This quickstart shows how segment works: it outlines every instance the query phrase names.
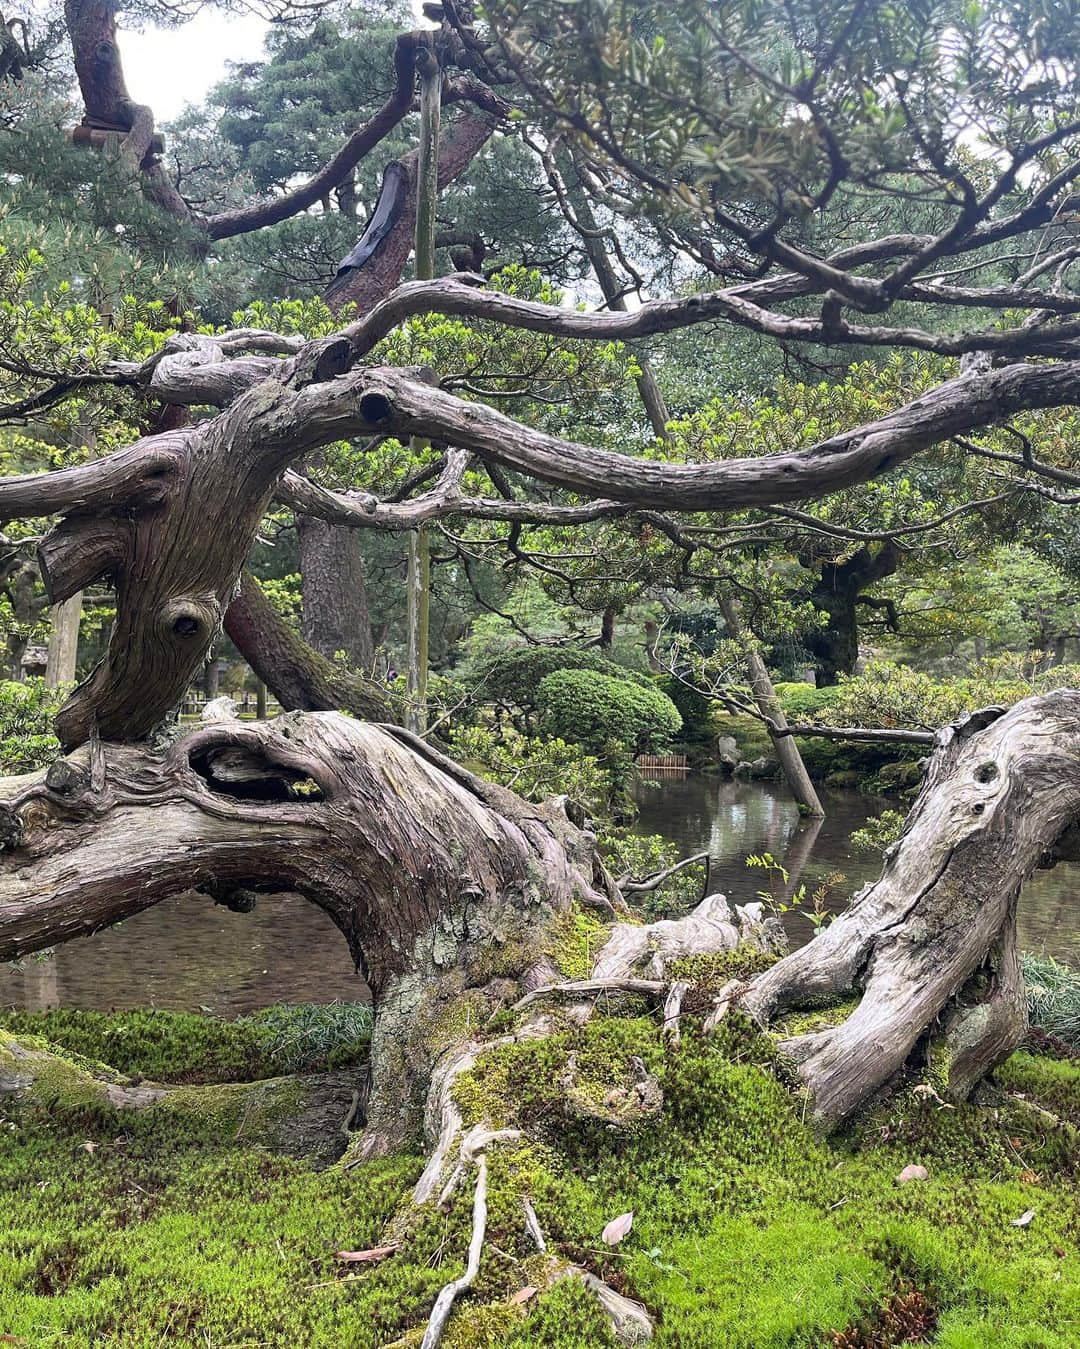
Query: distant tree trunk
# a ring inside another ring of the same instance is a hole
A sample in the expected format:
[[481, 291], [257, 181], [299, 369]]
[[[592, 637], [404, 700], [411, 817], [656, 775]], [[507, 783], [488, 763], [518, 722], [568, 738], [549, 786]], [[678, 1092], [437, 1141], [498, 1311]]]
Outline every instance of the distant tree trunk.
[[613, 645], [617, 613], [616, 609], [612, 606], [607, 606], [602, 614], [598, 646], [605, 651], [610, 651]]
[[52, 606], [50, 613], [51, 626], [45, 680], [47, 687], [55, 688], [62, 684], [75, 682], [83, 595], [81, 591], [59, 604]]
[[343, 710], [363, 719], [384, 721], [397, 719], [387, 690], [362, 674], [353, 672], [321, 655], [297, 636], [271, 606], [254, 576], [244, 571], [239, 592], [228, 607], [224, 622], [225, 631], [257, 674], [284, 708], [313, 711]]
[[806, 556], [800, 559], [803, 566], [819, 571], [810, 598], [815, 607], [827, 616], [825, 623], [806, 632], [802, 640], [813, 658], [817, 685], [821, 687], [838, 684], [841, 676], [855, 673], [859, 649], [858, 605], [868, 602], [863, 592], [875, 583], [896, 572], [903, 558], [902, 548], [890, 541], [876, 546], [866, 544], [844, 562], [818, 562]]
[[654, 673], [659, 673], [663, 671], [663, 667], [656, 653], [656, 645], [659, 635], [659, 626], [654, 619], [647, 619], [644, 624], [645, 642], [645, 653], [649, 668]]
[[203, 692], [208, 701], [218, 697], [220, 688], [220, 665], [216, 653], [212, 652], [204, 668], [203, 683]]
[[371, 672], [374, 656], [364, 560], [357, 531], [330, 524], [314, 517], [300, 516], [297, 521], [301, 575], [302, 633], [307, 642], [323, 656], [333, 660], [340, 651], [350, 667], [365, 673]]
[[15, 621], [5, 638], [5, 656], [11, 679], [16, 680], [22, 679], [22, 663], [28, 644], [27, 633], [37, 621], [45, 605], [45, 600], [38, 588], [38, 570], [32, 561], [16, 556], [0, 575]]

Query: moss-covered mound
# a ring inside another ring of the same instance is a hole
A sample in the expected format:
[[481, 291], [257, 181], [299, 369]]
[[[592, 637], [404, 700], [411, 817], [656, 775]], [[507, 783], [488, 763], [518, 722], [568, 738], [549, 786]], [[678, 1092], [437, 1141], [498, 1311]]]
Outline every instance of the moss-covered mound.
[[269, 1007], [233, 1022], [200, 1015], [157, 1009], [109, 1013], [71, 1009], [42, 1011], [0, 1010], [0, 1029], [19, 1035], [34, 1035], [86, 1058], [105, 1063], [122, 1073], [165, 1083], [219, 1083], [257, 1080], [297, 1071], [321, 1072], [366, 1060], [371, 1030], [371, 1010], [363, 1004], [331, 1003]]
[[[521, 1126], [525, 1137], [490, 1148], [490, 1226], [479, 1277], [450, 1323], [449, 1349], [604, 1346], [614, 1342], [595, 1298], [575, 1279], [555, 1282], [524, 1231], [521, 1201], [530, 1198], [554, 1254], [592, 1270], [649, 1308], [663, 1349], [831, 1345], [851, 1349], [921, 1342], [963, 1348], [1075, 1347], [1080, 1341], [1079, 1065], [1022, 1054], [1011, 1059], [990, 1105], [944, 1108], [929, 1091], [907, 1090], [843, 1140], [822, 1143], [803, 1124], [801, 1102], [779, 1074], [773, 1044], [731, 1016], [709, 1040], [687, 1023], [680, 1046], [664, 1044], [656, 1017], [627, 1003], [583, 1027], [492, 1050], [456, 1088], [465, 1116]], [[245, 1144], [243, 1130], [185, 1113], [120, 1111], [59, 1099], [17, 1103], [11, 1096], [0, 1135], [0, 1332], [30, 1346], [310, 1346], [314, 1349], [416, 1344], [436, 1293], [463, 1265], [473, 1196], [465, 1183], [447, 1215], [428, 1209], [409, 1216], [408, 1196], [419, 1159], [402, 1157], [320, 1172]], [[374, 1266], [341, 1264], [334, 1251], [371, 1247], [398, 1241], [399, 1251]], [[662, 1109], [629, 1110], [626, 1096], [644, 1073], [663, 1091]], [[615, 1250], [599, 1237], [610, 1218], [633, 1209], [633, 1229]], [[929, 1178], [900, 1185], [896, 1177], [909, 1163], [925, 1166]]]

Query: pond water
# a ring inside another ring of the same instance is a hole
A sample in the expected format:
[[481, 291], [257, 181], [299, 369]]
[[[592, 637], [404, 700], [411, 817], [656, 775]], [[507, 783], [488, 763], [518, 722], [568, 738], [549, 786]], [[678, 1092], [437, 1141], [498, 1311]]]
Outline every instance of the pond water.
[[[724, 893], [732, 903], [753, 902], [764, 888], [783, 901], [786, 889], [778, 877], [770, 887], [765, 871], [746, 867], [746, 856], [768, 852], [790, 872], [787, 894], [804, 883], [808, 895], [834, 872], [844, 876], [832, 886], [826, 906], [832, 913], [841, 910], [865, 883], [878, 877], [881, 863], [879, 855], [854, 852], [848, 840], [852, 831], [886, 808], [897, 809], [897, 802], [850, 792], [819, 791], [827, 814], [824, 820], [801, 819], [793, 800], [779, 784], [738, 781], [691, 775], [654, 784], [641, 784], [635, 793], [641, 812], [635, 827], [639, 832], [662, 834], [677, 844], [684, 855], [708, 851], [710, 858], [710, 889]], [[1069, 863], [1035, 874], [1024, 888], [1019, 911], [1020, 948], [1080, 965], [1080, 864]], [[813, 925], [796, 908], [782, 917], [791, 944], [803, 945], [813, 933]]]
[[[195, 893], [162, 903], [92, 937], [67, 943], [50, 955], [0, 967], [0, 1004], [39, 1009], [54, 1006], [106, 1009], [149, 1006], [233, 1016], [279, 1001], [357, 1001], [366, 997], [365, 985], [355, 972], [342, 935], [319, 908], [295, 895], [262, 896], [252, 914], [236, 914]], [[778, 786], [692, 776], [638, 788], [641, 832], [666, 834], [686, 853], [710, 851], [712, 886], [737, 904], [753, 901], [768, 882], [764, 873], [745, 866], [747, 854], [769, 852], [790, 870], [790, 887], [805, 883], [809, 893], [830, 873], [844, 873], [830, 894], [829, 907], [838, 910], [878, 869], [877, 859], [853, 853], [848, 841], [851, 831], [890, 803], [848, 792], [824, 794], [825, 821], [802, 821], [791, 799]], [[1019, 931], [1023, 948], [1080, 963], [1080, 866], [1072, 863], [1035, 876], [1024, 891]], [[810, 937], [813, 927], [794, 910], [784, 918], [791, 942], [800, 944]], [[774, 883], [773, 891], [782, 899], [783, 887]]]

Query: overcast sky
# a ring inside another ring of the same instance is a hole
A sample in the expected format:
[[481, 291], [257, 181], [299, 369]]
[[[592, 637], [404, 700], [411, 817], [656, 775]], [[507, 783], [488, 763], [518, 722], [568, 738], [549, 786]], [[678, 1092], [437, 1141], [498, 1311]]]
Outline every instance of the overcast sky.
[[[252, 61], [262, 55], [264, 37], [270, 25], [254, 15], [231, 15], [207, 8], [180, 28], [146, 30], [142, 33], [120, 30], [120, 46], [128, 89], [136, 101], [150, 105], [159, 124], [174, 118], [188, 102], [199, 103], [209, 89], [223, 77], [228, 62]], [[412, 8], [422, 26], [427, 26], [420, 16], [420, 0], [413, 0]]]
[[199, 102], [211, 86], [218, 82], [225, 73], [227, 62], [249, 61], [260, 57], [268, 24], [254, 16], [229, 15], [205, 9], [186, 25], [171, 29], [148, 29], [143, 33], [121, 31], [119, 41], [127, 85], [134, 100], [151, 106], [158, 122], [165, 122], [175, 117], [187, 102]]

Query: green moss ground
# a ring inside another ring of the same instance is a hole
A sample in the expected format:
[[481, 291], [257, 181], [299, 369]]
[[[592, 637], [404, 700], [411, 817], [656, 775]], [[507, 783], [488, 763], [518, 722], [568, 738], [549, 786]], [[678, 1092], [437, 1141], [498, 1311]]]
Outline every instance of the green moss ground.
[[108, 1065], [122, 1073], [165, 1083], [219, 1083], [257, 1080], [295, 1071], [324, 1071], [365, 1060], [370, 1039], [370, 1009], [363, 1004], [271, 1006], [234, 1022], [206, 1016], [158, 1009], [142, 1009], [116, 1014], [70, 1009], [30, 1012], [11, 1009], [0, 1011], [0, 1030], [42, 1037], [68, 1051]]
[[[1080, 1065], [1018, 1053], [1006, 1067], [993, 1105], [948, 1110], [907, 1090], [845, 1138], [823, 1143], [803, 1124], [801, 1099], [778, 1078], [773, 1046], [733, 1016], [706, 1042], [689, 1025], [678, 1049], [663, 1046], [654, 1016], [597, 1017], [583, 1029], [568, 1025], [550, 1040], [495, 1049], [458, 1088], [466, 1114], [525, 1126], [528, 1142], [498, 1145], [491, 1153], [489, 1242], [477, 1283], [452, 1322], [447, 1349], [585, 1349], [614, 1343], [592, 1297], [575, 1281], [563, 1281], [516, 1308], [507, 1299], [524, 1285], [545, 1286], [544, 1273], [522, 1230], [521, 1199], [530, 1196], [552, 1247], [647, 1304], [656, 1319], [658, 1349], [835, 1345], [850, 1349], [898, 1343], [909, 1304], [928, 1314], [930, 1342], [956, 1349], [1074, 1349], [1080, 1342], [1080, 1148], [1070, 1121], [1080, 1121]], [[472, 1196], [463, 1186], [451, 1213], [401, 1217], [420, 1160], [406, 1156], [325, 1172], [242, 1145], [222, 1120], [176, 1112], [122, 1113], [58, 1099], [20, 1108], [8, 1097], [0, 1111], [0, 1332], [30, 1346], [75, 1346], [357, 1349], [415, 1343], [439, 1286], [461, 1270]], [[635, 1120], [603, 1108], [632, 1082], [637, 1058], [664, 1088], [663, 1111]], [[391, 1228], [403, 1243], [399, 1254], [345, 1282], [333, 1251], [377, 1245]], [[634, 1229], [615, 1252], [599, 1241], [605, 1222], [633, 1208]], [[913, 1161], [927, 1166], [930, 1180], [899, 1186], [894, 1177]], [[597, 1111], [575, 1111], [564, 1104], [568, 1072], [577, 1098], [596, 1103]], [[1035, 1215], [1025, 1228], [1012, 1225], [1029, 1208]]]

